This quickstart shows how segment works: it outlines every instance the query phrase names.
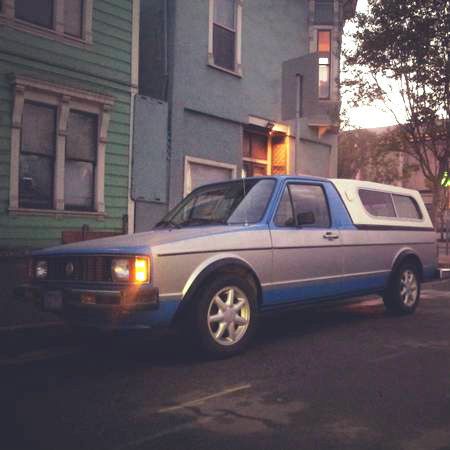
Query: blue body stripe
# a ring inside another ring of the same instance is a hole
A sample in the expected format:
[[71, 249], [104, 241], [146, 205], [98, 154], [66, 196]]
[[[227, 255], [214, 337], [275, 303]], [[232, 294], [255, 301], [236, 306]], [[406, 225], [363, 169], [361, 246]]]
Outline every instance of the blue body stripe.
[[[270, 286], [263, 289], [263, 308], [269, 308], [276, 307], [285, 304], [290, 304], [295, 303], [302, 304], [319, 302], [325, 299], [342, 298], [342, 297], [363, 294], [377, 293], [385, 288], [389, 274], [376, 274], [362, 277], [362, 276], [346, 279], [338, 279], [326, 280], [304, 283], [299, 283], [292, 285]], [[296, 302], [292, 302], [292, 298], [296, 298]]]

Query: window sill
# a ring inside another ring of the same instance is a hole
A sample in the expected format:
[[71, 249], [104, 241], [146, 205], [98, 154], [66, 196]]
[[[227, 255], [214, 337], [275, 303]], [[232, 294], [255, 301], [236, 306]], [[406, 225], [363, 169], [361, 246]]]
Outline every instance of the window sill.
[[100, 220], [106, 218], [106, 213], [102, 212], [82, 211], [55, 210], [47, 209], [18, 208], [9, 208], [9, 214], [13, 216], [44, 216], [56, 218], [71, 217], [77, 217], [94, 218]]
[[77, 37], [62, 33], [60, 33], [53, 29], [49, 29], [23, 21], [16, 19], [11, 19], [4, 16], [0, 14], [0, 24], [6, 25], [16, 30], [21, 31], [28, 32], [37, 36], [43, 37], [67, 44], [82, 48], [86, 48], [93, 44], [89, 40]]
[[229, 74], [234, 76], [238, 78], [242, 78], [242, 70], [236, 71], [230, 70], [214, 64], [215, 63], [208, 63], [207, 65], [212, 68]]

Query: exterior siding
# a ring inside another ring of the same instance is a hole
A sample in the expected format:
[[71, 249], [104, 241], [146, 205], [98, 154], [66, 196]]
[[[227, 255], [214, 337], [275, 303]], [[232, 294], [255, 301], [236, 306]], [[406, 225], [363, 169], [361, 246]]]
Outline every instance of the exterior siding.
[[[345, 1], [334, 0], [334, 21], [324, 28], [332, 30], [331, 55], [331, 95], [329, 100], [318, 100], [318, 74], [308, 77], [314, 84], [305, 88], [309, 96], [304, 95], [303, 116], [299, 121], [296, 115], [296, 73], [318, 72], [317, 45], [317, 29], [323, 27], [313, 23], [314, 0], [240, 0], [236, 9], [242, 12], [242, 54], [235, 74], [212, 65], [210, 26], [209, 19], [211, 2], [207, 0], [167, 0], [167, 37], [161, 25], [164, 0], [142, 0], [141, 67], [140, 93], [166, 100], [169, 106], [168, 147], [167, 152], [169, 175], [167, 180], [169, 200], [165, 208], [159, 203], [136, 201], [136, 227], [141, 231], [149, 228], [161, 218], [162, 212], [178, 203], [185, 193], [187, 171], [185, 167], [186, 157], [198, 158], [221, 164], [232, 164], [237, 168], [236, 173], [240, 177], [243, 164], [243, 149], [244, 131], [256, 125], [259, 132], [268, 133], [269, 124], [277, 125], [286, 139], [287, 173], [334, 176], [337, 168], [337, 117], [331, 117], [328, 112], [338, 110], [338, 88], [336, 80], [339, 70], [339, 42], [344, 18], [342, 14]], [[284, 85], [283, 67], [286, 62], [301, 60], [287, 89]], [[283, 114], [285, 97], [294, 100], [294, 114], [288, 117]], [[163, 93], [161, 87], [163, 78], [168, 91]], [[147, 59], [152, 54], [156, 60]], [[151, 30], [151, 24], [158, 24]]]
[[[18, 249], [37, 248], [61, 242], [61, 231], [71, 229], [78, 229], [87, 224], [92, 230], [121, 231], [123, 216], [127, 214], [128, 202], [129, 155], [131, 99], [131, 51], [132, 29], [132, 2], [119, 0], [94, 0], [92, 32], [93, 44], [73, 45], [54, 39], [38, 36], [0, 24], [0, 249], [14, 248]], [[9, 181], [11, 123], [13, 92], [8, 78], [9, 74], [21, 75], [114, 97], [115, 102], [111, 115], [106, 148], [105, 171], [105, 217], [101, 219], [80, 215], [75, 217], [63, 215], [36, 216], [12, 215], [8, 212], [9, 204]]]

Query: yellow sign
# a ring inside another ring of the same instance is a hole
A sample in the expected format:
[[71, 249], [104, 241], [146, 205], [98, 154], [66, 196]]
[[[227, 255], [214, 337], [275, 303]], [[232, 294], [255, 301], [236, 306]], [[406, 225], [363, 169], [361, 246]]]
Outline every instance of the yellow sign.
[[444, 187], [450, 187], [450, 179], [449, 175], [447, 171], [445, 171], [443, 177], [441, 181], [441, 185]]

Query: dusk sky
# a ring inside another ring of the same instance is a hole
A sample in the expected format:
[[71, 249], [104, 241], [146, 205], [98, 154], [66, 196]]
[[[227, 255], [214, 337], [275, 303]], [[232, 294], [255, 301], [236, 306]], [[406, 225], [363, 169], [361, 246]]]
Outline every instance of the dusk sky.
[[[343, 95], [342, 99], [344, 108], [348, 109], [349, 124], [349, 128], [369, 128], [382, 127], [397, 124], [392, 114], [388, 111], [387, 111], [382, 102], [376, 102], [369, 106], [363, 106], [356, 108], [347, 107], [349, 99], [349, 95]], [[348, 48], [354, 45], [353, 40], [346, 35], [355, 25], [349, 21], [345, 27], [345, 34], [343, 38], [343, 46]], [[402, 102], [400, 96], [394, 94], [393, 97], [395, 104], [395, 108], [396, 112], [400, 117], [404, 117]], [[361, 12], [366, 10], [368, 5], [366, 0], [359, 0], [357, 10]], [[345, 76], [343, 73], [342, 75], [343, 79]]]

